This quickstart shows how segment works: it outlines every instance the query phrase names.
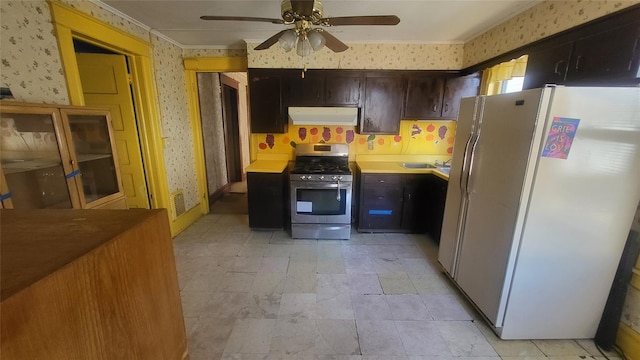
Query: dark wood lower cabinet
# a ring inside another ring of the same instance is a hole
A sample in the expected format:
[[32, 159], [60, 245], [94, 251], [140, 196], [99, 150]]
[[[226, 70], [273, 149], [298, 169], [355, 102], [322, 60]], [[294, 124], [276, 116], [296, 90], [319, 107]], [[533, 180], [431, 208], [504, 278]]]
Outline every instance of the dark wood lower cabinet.
[[281, 229], [285, 227], [288, 219], [287, 212], [288, 195], [287, 190], [287, 173], [264, 173], [248, 172], [247, 177], [249, 224], [250, 228], [255, 229]]
[[433, 240], [439, 243], [442, 226], [448, 183], [449, 182], [434, 175], [430, 175], [429, 182], [429, 196], [426, 217], [426, 219], [422, 218], [426, 225], [426, 232]]
[[362, 232], [390, 232], [427, 233], [433, 239], [439, 242], [448, 182], [432, 174], [358, 174], [359, 196], [358, 230]]
[[363, 174], [360, 178], [360, 209], [358, 229], [364, 231], [396, 231], [400, 230], [402, 223], [403, 199], [402, 175], [390, 174]]
[[412, 174], [410, 175], [404, 175], [404, 186], [402, 226], [402, 230], [413, 233], [424, 233], [427, 228], [424, 216], [425, 211], [430, 205], [430, 180], [433, 175]]

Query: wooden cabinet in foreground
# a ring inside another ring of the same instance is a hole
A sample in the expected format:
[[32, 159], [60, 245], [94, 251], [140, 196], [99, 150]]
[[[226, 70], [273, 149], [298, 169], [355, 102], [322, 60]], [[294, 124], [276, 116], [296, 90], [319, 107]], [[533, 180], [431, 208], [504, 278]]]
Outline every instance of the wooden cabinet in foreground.
[[111, 127], [109, 110], [95, 108], [23, 103], [7, 101], [1, 103], [0, 126], [0, 197], [3, 208], [30, 209], [98, 208], [126, 208], [126, 200], [122, 185]]
[[93, 359], [179, 360], [188, 359], [185, 330], [174, 255], [166, 209], [98, 210], [57, 210], [41, 209], [29, 210], [3, 209], [0, 213], [3, 223], [0, 232], [2, 240], [0, 258], [1, 265], [0, 350], [3, 360], [44, 359], [50, 360]]

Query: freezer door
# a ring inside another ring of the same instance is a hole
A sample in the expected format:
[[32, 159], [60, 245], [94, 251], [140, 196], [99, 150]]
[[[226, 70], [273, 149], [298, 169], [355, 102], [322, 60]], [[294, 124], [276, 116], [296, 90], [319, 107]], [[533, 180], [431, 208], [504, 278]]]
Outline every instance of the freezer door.
[[475, 130], [477, 129], [476, 116], [481, 110], [481, 108], [485, 97], [474, 97], [461, 99], [458, 120], [456, 126], [456, 133], [449, 177], [444, 215], [439, 247], [438, 259], [445, 269], [451, 276], [455, 276], [455, 262], [466, 206], [466, 192], [465, 187], [467, 179], [471, 145], [475, 137]]
[[509, 284], [508, 268], [518, 245], [513, 240], [531, 148], [543, 92], [540, 88], [519, 93], [490, 96], [486, 98], [477, 140], [473, 147], [468, 189], [469, 195], [463, 240], [461, 241], [455, 279], [463, 290], [495, 326], [499, 326], [502, 322], [504, 306]]

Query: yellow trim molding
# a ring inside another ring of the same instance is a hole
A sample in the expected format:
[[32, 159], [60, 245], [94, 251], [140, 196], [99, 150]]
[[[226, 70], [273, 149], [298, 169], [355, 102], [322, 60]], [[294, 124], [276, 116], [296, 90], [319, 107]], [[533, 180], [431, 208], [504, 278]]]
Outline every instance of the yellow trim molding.
[[621, 349], [628, 360], [640, 360], [640, 334], [628, 326], [622, 323], [620, 323], [616, 341], [616, 345]]
[[188, 96], [190, 119], [194, 148], [196, 171], [196, 175], [197, 179], [201, 213], [205, 214], [209, 212], [208, 193], [204, 154], [203, 135], [202, 130], [196, 72], [247, 72], [247, 58], [243, 57], [221, 57], [219, 58], [185, 58], [184, 61], [186, 84]]
[[200, 109], [196, 73], [195, 71], [185, 71], [187, 93], [189, 104], [190, 122], [194, 144], [194, 152], [198, 190], [198, 195], [200, 199], [200, 206], [202, 214], [207, 214], [209, 210], [208, 188], [207, 183], [206, 167], [204, 155], [205, 154], [201, 124]]
[[[156, 89], [154, 81], [154, 72], [151, 58], [152, 48], [150, 44], [121, 30], [100, 21], [84, 13], [55, 1], [49, 1], [53, 23], [56, 32], [71, 103], [75, 105], [84, 105], [84, 98], [73, 43], [74, 38], [81, 39], [126, 55], [130, 60], [134, 97], [140, 130], [139, 134], [146, 169], [148, 186], [151, 196], [151, 208], [169, 208], [169, 195], [158, 110]], [[173, 234], [175, 225], [171, 224]]]
[[202, 216], [201, 207], [195, 206], [190, 209], [171, 222], [170, 226], [172, 235], [174, 237], [184, 230]]

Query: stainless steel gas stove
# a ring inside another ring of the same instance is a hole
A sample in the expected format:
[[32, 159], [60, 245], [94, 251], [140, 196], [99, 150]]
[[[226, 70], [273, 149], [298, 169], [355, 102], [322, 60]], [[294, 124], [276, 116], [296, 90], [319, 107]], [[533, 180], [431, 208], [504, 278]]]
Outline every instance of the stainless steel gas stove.
[[295, 151], [295, 166], [290, 173], [292, 238], [331, 239], [350, 239], [351, 228], [352, 174], [349, 167], [348, 154], [348, 144], [298, 144]]

